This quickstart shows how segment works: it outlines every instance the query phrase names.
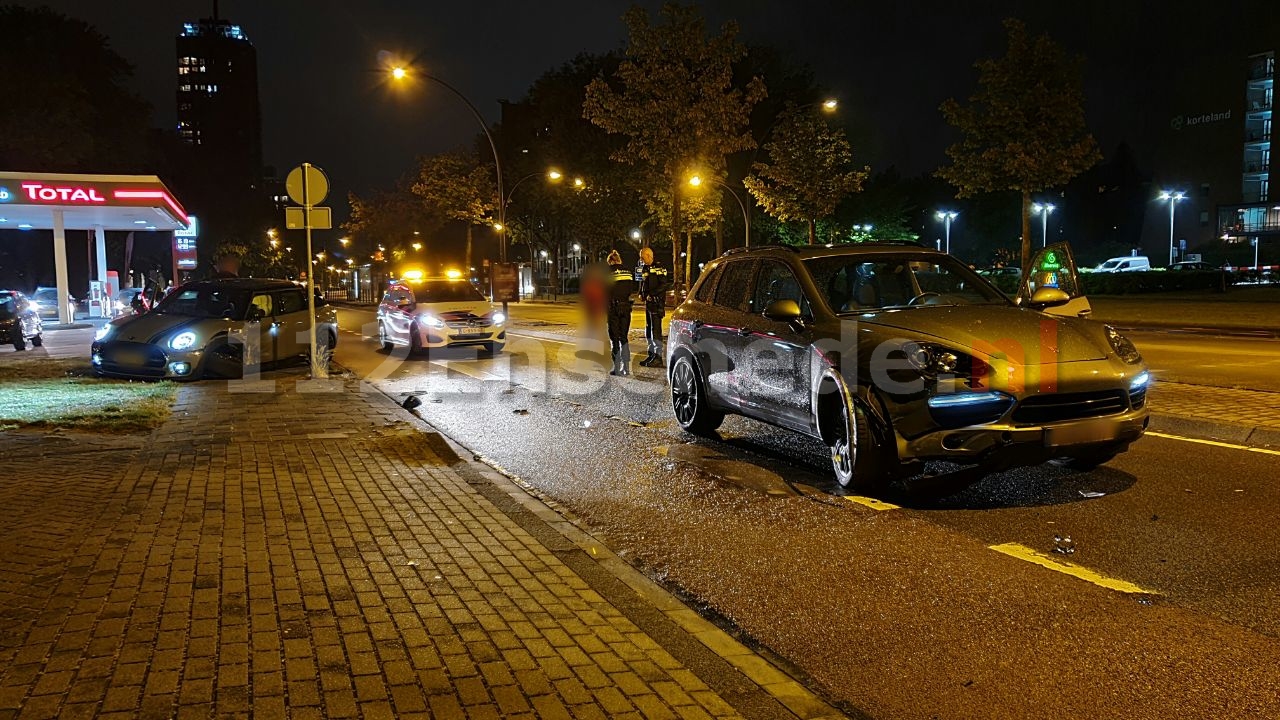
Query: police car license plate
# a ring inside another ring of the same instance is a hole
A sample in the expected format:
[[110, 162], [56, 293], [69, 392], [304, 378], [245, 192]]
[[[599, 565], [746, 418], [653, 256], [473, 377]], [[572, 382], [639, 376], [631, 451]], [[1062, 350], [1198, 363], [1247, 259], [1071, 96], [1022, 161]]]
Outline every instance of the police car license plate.
[[1044, 445], [1050, 447], [1055, 447], [1104, 442], [1116, 439], [1117, 428], [1112, 421], [1095, 421], [1075, 423], [1063, 426], [1046, 428], [1044, 438]]

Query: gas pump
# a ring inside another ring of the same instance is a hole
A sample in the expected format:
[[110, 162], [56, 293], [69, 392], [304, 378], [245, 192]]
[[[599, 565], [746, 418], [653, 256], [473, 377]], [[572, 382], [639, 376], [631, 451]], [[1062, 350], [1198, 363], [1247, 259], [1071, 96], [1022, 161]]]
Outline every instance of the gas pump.
[[102, 281], [90, 281], [89, 287], [88, 310], [90, 318], [110, 317], [111, 313], [106, 304], [110, 302], [106, 297], [106, 287]]

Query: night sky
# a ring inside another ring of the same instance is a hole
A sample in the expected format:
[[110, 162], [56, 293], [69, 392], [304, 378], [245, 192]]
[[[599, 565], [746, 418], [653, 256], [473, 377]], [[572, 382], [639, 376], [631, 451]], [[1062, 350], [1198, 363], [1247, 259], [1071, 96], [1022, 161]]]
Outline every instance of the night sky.
[[[1034, 31], [1048, 31], [1073, 53], [1086, 55], [1087, 107], [1091, 126], [1105, 154], [1125, 139], [1133, 145], [1140, 162], [1150, 162], [1156, 150], [1142, 143], [1152, 124], [1166, 124], [1169, 113], [1197, 111], [1172, 101], [1197, 91], [1178, 85], [1186, 70], [1208, 57], [1225, 53], [1238, 57], [1280, 45], [1280, 16], [1273, 2], [1133, 2], [1027, 3], [986, 0], [941, 3], [709, 0], [701, 5], [714, 27], [730, 17], [740, 22], [743, 41], [772, 45], [815, 70], [819, 80], [842, 100], [841, 117], [852, 133], [858, 158], [878, 170], [894, 164], [906, 175], [929, 171], [945, 161], [942, 151], [952, 139], [936, 108], [947, 96], [967, 97], [975, 85], [974, 60], [1002, 52], [1004, 16], [1022, 17]], [[397, 96], [382, 86], [376, 58], [381, 50], [415, 57], [469, 96], [492, 122], [498, 119], [498, 99], [519, 100], [536, 76], [584, 51], [599, 52], [620, 47], [626, 39], [620, 16], [630, 3], [617, 0], [544, 0], [540, 2], [414, 2], [330, 0], [222, 0], [220, 15], [242, 25], [258, 52], [265, 160], [283, 172], [305, 159], [327, 169], [338, 192], [387, 184], [408, 168], [416, 154], [452, 149], [470, 141], [476, 129], [464, 106], [438, 89], [420, 85], [416, 97]], [[212, 3], [189, 0], [51, 0], [43, 4], [94, 24], [135, 67], [137, 89], [153, 104], [155, 125], [174, 125], [174, 38], [183, 22], [211, 15]], [[340, 196], [330, 202], [345, 211]]]

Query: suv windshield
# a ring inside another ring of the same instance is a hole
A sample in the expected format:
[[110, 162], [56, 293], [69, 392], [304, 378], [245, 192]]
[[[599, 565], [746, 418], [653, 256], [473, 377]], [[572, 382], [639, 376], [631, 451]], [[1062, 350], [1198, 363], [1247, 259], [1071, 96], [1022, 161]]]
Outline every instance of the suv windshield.
[[830, 308], [837, 313], [847, 313], [911, 307], [993, 304], [1008, 304], [1008, 299], [985, 281], [950, 257], [943, 258], [933, 255], [903, 253], [890, 255], [874, 255], [856, 254], [819, 257], [805, 260], [805, 265]]
[[171, 293], [162, 300], [153, 311], [157, 313], [188, 316], [202, 318], [216, 318], [243, 319], [249, 304], [249, 292], [242, 290], [231, 290], [226, 288], [207, 285], [181, 288]]
[[460, 302], [483, 301], [487, 299], [475, 287], [465, 280], [453, 281], [441, 280], [443, 281], [426, 281], [421, 284], [412, 286], [416, 302], [421, 303]]

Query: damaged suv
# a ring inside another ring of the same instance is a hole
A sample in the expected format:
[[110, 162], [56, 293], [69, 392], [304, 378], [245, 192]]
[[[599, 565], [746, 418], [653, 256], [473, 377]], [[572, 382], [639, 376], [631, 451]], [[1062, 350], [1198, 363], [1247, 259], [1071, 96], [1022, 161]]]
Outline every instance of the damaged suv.
[[667, 374], [675, 418], [685, 430], [711, 435], [728, 414], [739, 414], [820, 439], [828, 447], [838, 483], [873, 492], [912, 466], [930, 460], [947, 460], [994, 471], [1060, 459], [1077, 468], [1092, 468], [1113, 458], [1143, 434], [1148, 422], [1146, 392], [1150, 377], [1134, 345], [1111, 327], [1083, 318], [1089, 312], [1068, 291], [1079, 287], [1069, 249], [1059, 245], [1041, 252], [1023, 283], [1023, 296], [1012, 300], [951, 256], [921, 246], [866, 244], [796, 249], [776, 247], [731, 251], [708, 265], [687, 299], [672, 315]]

